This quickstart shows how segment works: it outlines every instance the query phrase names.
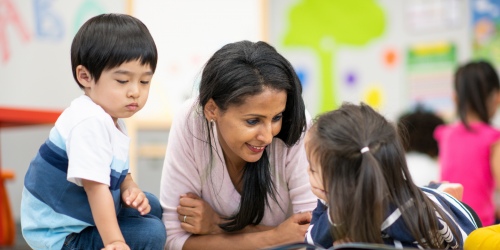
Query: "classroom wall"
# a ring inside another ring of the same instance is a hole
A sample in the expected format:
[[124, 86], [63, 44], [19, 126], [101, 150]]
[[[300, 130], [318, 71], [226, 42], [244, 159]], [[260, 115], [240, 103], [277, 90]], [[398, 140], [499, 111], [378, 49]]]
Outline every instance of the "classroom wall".
[[[127, 0], [0, 0], [0, 106], [56, 110], [61, 110], [82, 93], [72, 78], [69, 51], [72, 39], [80, 25], [92, 16], [105, 12], [132, 13], [147, 25], [156, 41], [159, 53], [159, 60], [148, 103], [128, 124], [137, 132], [133, 152], [137, 151], [136, 163], [137, 167], [136, 179], [140, 187], [159, 196], [159, 181], [170, 121], [183, 101], [196, 95], [196, 89], [203, 64], [218, 49], [228, 43], [245, 39], [253, 41], [264, 40], [270, 43], [292, 63], [303, 83], [304, 97], [308, 111], [314, 115], [338, 106], [344, 101], [368, 103], [392, 120], [418, 103], [423, 103], [452, 121], [454, 111], [451, 95], [451, 77], [455, 67], [475, 56], [471, 11], [478, 6], [490, 10], [494, 4], [500, 6], [500, 0], [413, 0], [319, 1], [323, 3], [335, 3], [344, 5], [314, 7], [309, 0], [185, 0], [181, 1]], [[17, 176], [16, 181], [6, 182], [15, 217], [19, 219], [19, 209], [24, 175], [39, 146], [46, 140], [51, 126], [29, 126], [16, 128], [1, 128], [0, 133], [1, 167], [15, 169]], [[335, 19], [327, 10], [332, 8], [344, 12], [355, 11], [344, 19]], [[332, 96], [331, 100], [322, 99], [322, 92]], [[356, 11], [367, 11], [367, 15], [356, 16]], [[493, 124], [500, 124], [498, 114]], [[430, 12], [439, 14], [426, 16]]]

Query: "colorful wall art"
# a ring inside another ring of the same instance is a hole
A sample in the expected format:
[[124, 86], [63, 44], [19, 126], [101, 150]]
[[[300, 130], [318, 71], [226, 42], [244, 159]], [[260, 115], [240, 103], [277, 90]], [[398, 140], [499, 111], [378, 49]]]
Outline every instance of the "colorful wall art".
[[318, 100], [320, 103], [320, 111], [327, 111], [333, 109], [339, 105], [334, 74], [331, 69], [335, 67], [335, 57], [338, 49], [344, 46], [362, 46], [383, 33], [386, 21], [384, 17], [384, 13], [380, 6], [375, 2], [371, 0], [327, 1], [304, 0], [299, 2], [290, 9], [289, 16], [289, 26], [283, 39], [283, 46], [298, 46], [312, 49], [320, 60], [321, 86], [318, 93]]
[[[429, 109], [450, 117], [453, 112], [451, 103], [452, 93], [450, 89], [452, 72], [457, 65], [471, 59], [471, 50], [470, 35], [466, 20], [469, 9], [468, 1], [458, 0], [410, 0], [406, 1], [386, 0], [333, 0], [329, 1], [311, 0], [274, 0], [269, 2], [268, 20], [269, 40], [294, 66], [303, 80], [303, 94], [307, 110], [313, 115], [335, 109], [344, 102], [367, 103], [391, 119], [396, 120], [398, 116], [412, 108], [419, 102], [425, 102]], [[429, 45], [433, 49], [421, 50], [421, 45]], [[421, 71], [426, 67], [430, 71]], [[435, 65], [446, 65], [441, 68]]]

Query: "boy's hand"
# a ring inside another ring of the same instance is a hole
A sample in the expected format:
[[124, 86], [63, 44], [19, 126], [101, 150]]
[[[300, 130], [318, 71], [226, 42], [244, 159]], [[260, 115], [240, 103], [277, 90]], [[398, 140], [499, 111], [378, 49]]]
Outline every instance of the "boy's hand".
[[150, 207], [149, 202], [145, 195], [140, 189], [133, 187], [132, 187], [122, 192], [122, 198], [124, 203], [130, 207], [137, 209], [141, 214], [142, 215], [148, 214], [151, 209], [151, 205]]
[[130, 248], [125, 242], [117, 241], [107, 245], [106, 247], [101, 249], [102, 250], [130, 250]]

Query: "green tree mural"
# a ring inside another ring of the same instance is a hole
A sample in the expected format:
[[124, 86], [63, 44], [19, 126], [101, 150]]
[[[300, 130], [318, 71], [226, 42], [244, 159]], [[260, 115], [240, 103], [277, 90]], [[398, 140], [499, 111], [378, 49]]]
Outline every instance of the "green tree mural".
[[292, 7], [289, 16], [289, 29], [284, 38], [283, 44], [286, 46], [302, 46], [313, 48], [320, 58], [321, 67], [320, 108], [320, 112], [328, 111], [336, 108], [337, 102], [336, 98], [334, 69], [335, 55], [341, 45], [347, 45], [360, 46], [365, 44], [373, 38], [380, 36], [383, 32], [385, 24], [384, 14], [381, 8], [372, 0], [304, 0]]

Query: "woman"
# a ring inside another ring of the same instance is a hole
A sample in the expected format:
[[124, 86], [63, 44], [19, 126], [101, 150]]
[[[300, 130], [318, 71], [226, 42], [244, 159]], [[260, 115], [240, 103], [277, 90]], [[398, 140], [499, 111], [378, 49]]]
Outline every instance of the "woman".
[[[211, 57], [203, 70], [199, 97], [195, 100], [188, 100], [174, 118], [171, 129], [162, 177], [160, 200], [164, 211], [163, 218], [167, 231], [167, 249], [258, 249], [288, 242], [303, 241], [311, 216], [310, 212], [316, 207], [316, 200], [310, 189], [307, 174], [307, 161], [303, 145], [303, 135], [307, 127], [307, 122], [300, 82], [290, 63], [271, 46], [263, 42], [242, 41], [224, 46]], [[287, 219], [291, 213], [296, 214]]]

